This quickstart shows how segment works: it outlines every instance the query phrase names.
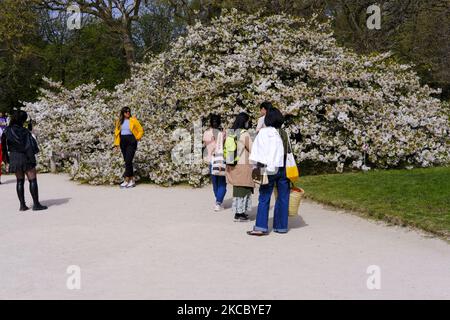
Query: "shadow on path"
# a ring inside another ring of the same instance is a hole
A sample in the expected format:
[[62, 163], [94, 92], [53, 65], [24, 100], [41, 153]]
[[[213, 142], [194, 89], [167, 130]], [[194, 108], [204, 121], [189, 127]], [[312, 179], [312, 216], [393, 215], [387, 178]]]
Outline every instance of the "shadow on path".
[[[289, 218], [288, 227], [289, 230], [302, 228], [308, 226], [308, 225], [301, 216], [293, 217], [290, 216]], [[269, 230], [269, 231], [273, 231], [273, 222], [274, 218], [272, 217], [270, 217], [268, 222]]]
[[[289, 223], [288, 225], [289, 229], [297, 229], [305, 227], [309, 226], [308, 225], [304, 220], [302, 216], [298, 215], [300, 216], [293, 217], [289, 216]], [[249, 222], [255, 222], [256, 220], [257, 211], [258, 207], [257, 205], [253, 205], [251, 210], [246, 213], [249, 215]], [[225, 199], [223, 203], [224, 209], [230, 209], [232, 206], [233, 198], [228, 198], [230, 199]], [[272, 229], [273, 223], [273, 217], [270, 217], [268, 221], [270, 231]], [[271, 213], [273, 209], [274, 205], [271, 200], [271, 204], [269, 208], [269, 213]]]
[[233, 199], [232, 198], [230, 199], [225, 199], [222, 205], [223, 205], [224, 209], [227, 210], [225, 209], [230, 209], [232, 206]]
[[289, 229], [296, 229], [308, 226], [308, 224], [304, 221], [303, 217], [299, 215], [300, 216], [294, 217], [289, 217]]
[[17, 180], [14, 179], [10, 180], [2, 181], [1, 184], [4, 185], [16, 183], [16, 181]]
[[72, 198], [63, 198], [59, 199], [53, 199], [41, 201], [43, 205], [50, 207], [63, 205], [64, 204], [68, 203], [71, 199]]
[[[289, 216], [289, 220], [288, 225], [289, 229], [297, 229], [302, 228], [308, 226], [308, 224], [304, 221], [303, 217], [299, 215], [300, 216], [293, 217]], [[257, 210], [257, 206], [254, 206], [251, 211], [247, 212], [248, 215], [249, 213], [249, 221], [253, 221], [252, 222], [256, 221]], [[271, 229], [273, 225], [273, 217], [270, 217], [268, 221], [269, 229]], [[269, 210], [270, 213], [273, 208], [273, 206], [272, 205]]]

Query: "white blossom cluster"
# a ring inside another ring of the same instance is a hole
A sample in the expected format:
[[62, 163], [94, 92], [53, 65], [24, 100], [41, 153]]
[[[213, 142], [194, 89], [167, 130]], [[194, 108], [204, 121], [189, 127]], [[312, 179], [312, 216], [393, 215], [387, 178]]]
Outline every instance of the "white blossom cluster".
[[66, 90], [60, 84], [49, 82], [51, 89], [44, 90], [39, 102], [27, 104], [27, 109], [37, 121], [37, 129], [43, 151], [40, 156], [42, 168], [46, 167], [51, 152], [66, 153], [80, 152], [80, 162], [75, 168], [70, 161], [65, 168], [75, 179], [97, 184], [118, 182], [123, 171], [121, 156], [112, 151], [114, 123], [120, 109], [125, 106], [130, 107], [145, 129], [145, 136], [139, 145], [135, 163], [139, 175], [159, 184], [169, 185], [182, 182], [199, 185], [205, 180], [205, 165], [173, 163], [170, 153], [180, 141], [173, 138], [173, 132], [179, 128], [191, 131], [191, 141], [183, 141], [194, 148], [195, 137], [192, 124], [211, 113], [221, 114], [229, 126], [237, 112], [246, 110], [256, 119], [261, 101], [269, 100], [284, 113], [291, 115], [288, 130], [296, 140], [293, 145], [298, 164], [306, 160], [336, 165], [338, 171], [351, 167], [366, 170], [373, 168], [392, 168], [402, 166], [428, 166], [448, 163], [450, 158], [448, 113], [440, 101], [432, 96], [440, 92], [421, 85], [417, 76], [410, 66], [397, 64], [389, 54], [359, 55], [337, 44], [329, 25], [284, 15], [269, 16], [245, 15], [233, 11], [223, 15], [207, 26], [198, 23], [189, 28], [187, 35], [178, 39], [167, 52], [148, 58], [148, 62], [136, 65], [131, 78], [111, 92], [96, 89], [95, 84], [82, 85], [74, 90]]

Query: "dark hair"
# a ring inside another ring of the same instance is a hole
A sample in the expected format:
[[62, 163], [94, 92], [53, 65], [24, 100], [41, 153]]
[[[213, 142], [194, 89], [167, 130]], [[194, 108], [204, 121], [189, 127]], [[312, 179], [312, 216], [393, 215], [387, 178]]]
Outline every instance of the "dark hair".
[[15, 125], [22, 127], [27, 120], [28, 119], [28, 115], [25, 111], [19, 110], [15, 111], [14, 110], [11, 116], [10, 125], [10, 126]]
[[268, 110], [273, 109], [273, 106], [271, 102], [266, 101], [262, 103], [261, 102], [260, 109], [265, 109], [266, 111], [270, 111]]
[[214, 129], [220, 129], [221, 127], [221, 116], [219, 115], [214, 114], [210, 114], [210, 127]]
[[249, 120], [250, 118], [248, 114], [244, 112], [241, 112], [241, 113], [237, 115], [236, 119], [232, 127], [233, 130], [242, 129], [247, 129], [245, 125]]
[[123, 124], [125, 119], [124, 114], [128, 112], [130, 112], [130, 117], [131, 115], [131, 109], [128, 107], [123, 107], [120, 112], [120, 116], [119, 120], [121, 125]]
[[32, 121], [31, 116], [28, 121], [28, 130], [31, 131], [33, 130], [33, 119]]
[[264, 122], [267, 128], [268, 127], [281, 128], [284, 122], [284, 118], [281, 112], [276, 108], [271, 108], [273, 109], [268, 110], [267, 114], [266, 114]]

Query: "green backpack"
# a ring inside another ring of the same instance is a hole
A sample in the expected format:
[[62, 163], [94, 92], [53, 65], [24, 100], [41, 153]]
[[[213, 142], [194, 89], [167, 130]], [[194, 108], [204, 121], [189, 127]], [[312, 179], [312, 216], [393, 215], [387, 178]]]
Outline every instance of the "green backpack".
[[[236, 133], [232, 134], [227, 134], [227, 136], [224, 145], [224, 155], [225, 161], [227, 165], [235, 165], [238, 163], [239, 159], [238, 150], [237, 146], [238, 138]], [[241, 129], [240, 134], [244, 133], [247, 130], [242, 130]]]

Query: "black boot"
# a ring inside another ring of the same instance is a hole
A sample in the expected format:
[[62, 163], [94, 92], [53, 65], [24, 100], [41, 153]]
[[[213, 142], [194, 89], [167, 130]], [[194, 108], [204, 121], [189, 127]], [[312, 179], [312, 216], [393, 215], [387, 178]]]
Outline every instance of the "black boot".
[[30, 192], [32, 196], [34, 204], [33, 205], [33, 211], [47, 210], [47, 207], [40, 204], [39, 199], [38, 188], [37, 179], [32, 179], [34, 180], [29, 180], [30, 188]]
[[25, 211], [30, 209], [26, 206], [24, 192], [24, 185], [25, 179], [17, 179], [16, 189], [17, 193], [20, 203], [20, 211]]

